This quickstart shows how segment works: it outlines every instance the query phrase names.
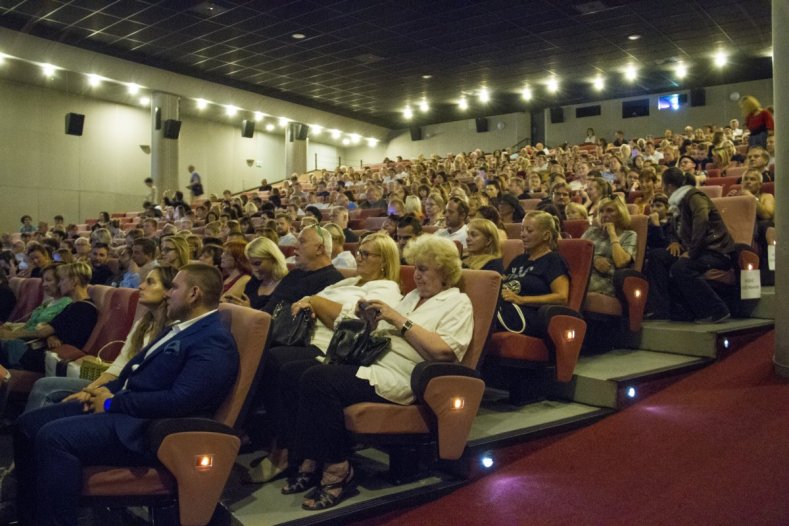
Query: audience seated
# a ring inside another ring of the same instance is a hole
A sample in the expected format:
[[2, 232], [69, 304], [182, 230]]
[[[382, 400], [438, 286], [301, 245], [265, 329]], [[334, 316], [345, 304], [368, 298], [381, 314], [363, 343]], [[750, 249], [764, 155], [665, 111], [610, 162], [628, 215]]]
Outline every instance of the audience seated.
[[501, 274], [504, 270], [502, 259], [501, 242], [498, 229], [492, 221], [480, 218], [473, 218], [468, 222], [467, 247], [464, 251], [462, 261], [463, 267], [475, 270], [491, 270]]
[[599, 205], [598, 224], [592, 226], [584, 232], [582, 239], [593, 241], [595, 248], [595, 253], [588, 291], [597, 292], [611, 296], [615, 295], [613, 280], [614, 272], [619, 269], [627, 268], [632, 265], [637, 246], [636, 232], [627, 229], [630, 225], [630, 215], [625, 205], [619, 197], [601, 199]]

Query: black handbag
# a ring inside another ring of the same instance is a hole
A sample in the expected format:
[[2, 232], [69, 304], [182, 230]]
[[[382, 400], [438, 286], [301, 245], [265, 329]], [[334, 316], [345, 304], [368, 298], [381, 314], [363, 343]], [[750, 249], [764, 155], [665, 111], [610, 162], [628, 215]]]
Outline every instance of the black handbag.
[[364, 320], [358, 319], [345, 319], [338, 324], [327, 349], [327, 364], [339, 364], [368, 366], [375, 362], [390, 346], [390, 338], [373, 335], [371, 325]]
[[291, 313], [291, 304], [284, 302], [280, 302], [275, 308], [272, 314], [271, 334], [272, 346], [307, 347], [310, 341], [312, 329], [315, 322], [311, 309], [303, 309], [294, 317]]

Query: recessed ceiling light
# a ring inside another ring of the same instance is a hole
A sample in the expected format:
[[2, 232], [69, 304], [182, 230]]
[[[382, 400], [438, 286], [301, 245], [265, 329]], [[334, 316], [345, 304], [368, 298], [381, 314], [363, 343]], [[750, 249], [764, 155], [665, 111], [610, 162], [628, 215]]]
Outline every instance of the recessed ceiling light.
[[726, 65], [728, 61], [728, 55], [723, 51], [719, 51], [715, 53], [714, 58], [714, 64], [718, 67], [722, 67]]
[[423, 77], [421, 78], [426, 79], [431, 79], [433, 76], [429, 74], [425, 74], [421, 76]]
[[463, 97], [459, 100], [458, 105], [459, 109], [464, 111], [468, 109], [468, 103], [467, 98]]
[[342, 141], [342, 144], [346, 146], [350, 144], [351, 143], [350, 139], [346, 138], [345, 137]]
[[231, 105], [226, 105], [225, 108], [226, 114], [229, 116], [234, 116], [237, 114], [238, 110], [237, 106]]
[[626, 80], [631, 82], [635, 80], [637, 77], [637, 70], [635, 66], [631, 64], [626, 67], [624, 74]]
[[478, 96], [480, 102], [485, 103], [489, 102], [490, 100], [490, 94], [488, 90], [488, 89], [484, 87], [480, 89]]
[[44, 63], [46, 64], [41, 64], [42, 71], [44, 75], [45, 76], [49, 78], [53, 77], [55, 74], [57, 68], [53, 65]]
[[553, 77], [549, 78], [546, 85], [549, 92], [554, 93], [558, 92], [559, 86], [559, 82], [557, 78], [556, 77]]
[[88, 84], [92, 87], [96, 87], [100, 85], [102, 81], [102, 79], [99, 75], [93, 74], [89, 74], [88, 77]]
[[139, 101], [142, 106], [148, 106], [150, 103], [150, 98], [146, 96], [144, 96], [140, 98]]
[[206, 108], [208, 103], [207, 102], [205, 99], [199, 98], [201, 99], [197, 99], [196, 102], [197, 108], [201, 110]]
[[409, 106], [405, 108], [403, 112], [403, 116], [406, 120], [410, 120], [413, 116], [413, 111]]
[[683, 63], [679, 63], [676, 67], [675, 74], [677, 78], [678, 79], [684, 79], [687, 75], [687, 66]]
[[427, 101], [423, 99], [419, 104], [419, 108], [421, 112], [425, 113], [425, 112], [429, 111], [429, 105]]
[[330, 132], [331, 137], [334, 139], [339, 139], [341, 135], [341, 131], [336, 129], [332, 129]]
[[353, 133], [355, 134], [350, 134], [349, 138], [353, 144], [357, 144], [359, 143], [361, 139], [360, 135]]
[[278, 121], [280, 127], [286, 127], [289, 121], [287, 118], [281, 117]]
[[257, 123], [258, 122], [264, 119], [264, 115], [262, 112], [258, 111], [255, 112], [254, 113], [254, 119]]
[[641, 35], [639, 34], [632, 34], [627, 36], [627, 38], [632, 41], [633, 41], [637, 40], [641, 38]]
[[320, 125], [314, 124], [315, 125], [310, 125], [310, 134], [316, 136], [321, 134], [323, 129], [324, 128]]
[[601, 75], [597, 75], [593, 80], [593, 86], [597, 91], [601, 91], [604, 89], [605, 85], [605, 80]]
[[306, 35], [301, 33], [295, 33], [290, 36], [294, 39], [299, 40], [306, 38]]
[[2, 53], [0, 53], [0, 64], [4, 63], [6, 55]]
[[276, 126], [272, 123], [268, 123], [265, 127], [265, 130], [269, 132], [274, 131], [275, 127]]
[[533, 95], [531, 88], [527, 86], [523, 88], [521, 95], [523, 99], [523, 100], [530, 101]]
[[374, 138], [368, 138], [367, 141], [368, 146], [371, 147], [375, 147], [378, 143], [378, 139]]
[[134, 83], [130, 83], [126, 85], [129, 93], [130, 94], [135, 96], [138, 92], [139, 94], [140, 86]]

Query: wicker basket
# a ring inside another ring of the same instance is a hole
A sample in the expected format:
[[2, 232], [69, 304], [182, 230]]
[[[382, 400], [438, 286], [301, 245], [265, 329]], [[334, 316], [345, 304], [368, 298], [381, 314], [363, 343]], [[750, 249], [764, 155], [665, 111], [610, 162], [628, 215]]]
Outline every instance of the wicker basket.
[[86, 380], [93, 381], [97, 379], [102, 374], [112, 365], [112, 362], [103, 361], [101, 358], [101, 353], [113, 344], [124, 343], [122, 340], [116, 340], [107, 343], [98, 351], [97, 356], [87, 355], [81, 358], [80, 365], [79, 377]]

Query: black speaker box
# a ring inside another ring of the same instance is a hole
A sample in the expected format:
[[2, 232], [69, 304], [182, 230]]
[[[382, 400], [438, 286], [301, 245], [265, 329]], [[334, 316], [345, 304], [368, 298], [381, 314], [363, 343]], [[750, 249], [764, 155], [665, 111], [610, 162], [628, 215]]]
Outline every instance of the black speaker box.
[[307, 140], [309, 133], [309, 126], [305, 124], [297, 123], [294, 134], [296, 140]]
[[476, 131], [479, 133], [488, 131], [488, 119], [483, 117], [479, 118], [476, 118], [475, 121], [476, 127]]
[[242, 122], [241, 131], [242, 137], [247, 138], [253, 138], [255, 129], [255, 122], [251, 120], [243, 120]]
[[564, 121], [564, 111], [562, 107], [554, 107], [550, 109], [550, 116], [552, 124], [563, 123]]
[[411, 140], [413, 141], [417, 141], [422, 140], [422, 131], [421, 127], [411, 127], [410, 130]]
[[85, 115], [83, 114], [71, 113], [67, 113], [65, 117], [65, 133], [71, 135], [80, 136], [83, 134], [83, 130]]
[[168, 119], [164, 121], [163, 134], [164, 138], [171, 139], [178, 139], [180, 131], [181, 125], [181, 121], [172, 119]]
[[698, 88], [690, 90], [690, 106], [693, 107], [705, 106], [706, 102], [706, 90], [703, 88]]
[[162, 127], [161, 108], [155, 106], [154, 111], [154, 126], [155, 130], [160, 130]]

